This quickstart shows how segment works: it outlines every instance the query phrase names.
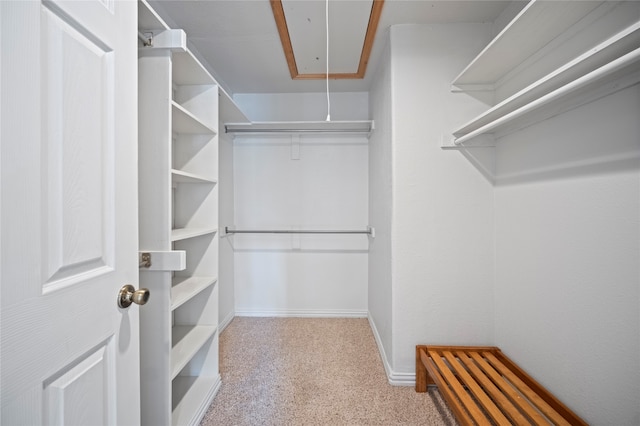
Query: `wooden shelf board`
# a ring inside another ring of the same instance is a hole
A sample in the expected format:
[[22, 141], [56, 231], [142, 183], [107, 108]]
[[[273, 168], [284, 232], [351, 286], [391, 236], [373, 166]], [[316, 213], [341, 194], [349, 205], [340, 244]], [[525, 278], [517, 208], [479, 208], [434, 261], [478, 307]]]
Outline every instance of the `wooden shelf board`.
[[172, 242], [200, 236], [205, 235], [212, 234], [217, 232], [217, 228], [210, 227], [212, 228], [179, 228], [171, 230], [171, 240]]
[[456, 86], [473, 85], [493, 85], [510, 71], [563, 33], [570, 27], [582, 19], [599, 6], [601, 2], [547, 1], [534, 0], [527, 4], [523, 9], [455, 79], [452, 84]]
[[175, 378], [178, 374], [192, 358], [217, 331], [217, 326], [193, 325], [176, 325], [171, 329], [172, 337], [171, 364], [171, 378]]
[[524, 106], [561, 87], [610, 62], [640, 46], [640, 23], [636, 23], [575, 59], [498, 104], [452, 133], [456, 138], [472, 132]]
[[172, 281], [171, 298], [171, 310], [173, 311], [208, 287], [213, 285], [217, 282], [217, 278], [213, 277], [190, 277], [174, 276]]
[[199, 423], [220, 388], [221, 382], [219, 374], [217, 377], [189, 376], [178, 376], [173, 380], [172, 387], [173, 400], [172, 405], [172, 425], [194, 425]]
[[214, 135], [218, 133], [215, 130], [205, 124], [194, 115], [176, 102], [172, 100], [172, 127], [174, 132], [182, 134], [207, 134]]
[[172, 177], [172, 181], [175, 183], [179, 183], [212, 184], [216, 184], [218, 180], [208, 178], [197, 174], [182, 171], [175, 169], [171, 169]]

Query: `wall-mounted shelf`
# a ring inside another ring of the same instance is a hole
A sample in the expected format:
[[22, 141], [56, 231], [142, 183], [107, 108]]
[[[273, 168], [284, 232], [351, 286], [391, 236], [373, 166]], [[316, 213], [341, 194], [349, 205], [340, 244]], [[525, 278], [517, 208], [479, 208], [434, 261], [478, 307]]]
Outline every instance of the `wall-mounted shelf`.
[[245, 123], [250, 121], [233, 100], [229, 94], [221, 87], [219, 90], [219, 109], [220, 113], [219, 122], [222, 123]]
[[230, 133], [257, 134], [276, 133], [338, 133], [361, 134], [368, 134], [374, 129], [374, 125], [373, 121], [365, 120], [367, 121], [309, 121], [287, 122], [258, 122], [236, 123], [225, 123], [225, 132]]
[[[453, 83], [456, 87], [473, 91], [483, 86], [492, 91], [504, 76], [520, 69], [527, 55], [551, 54], [549, 46], [551, 42], [574, 40], [581, 41], [566, 51], [554, 52], [553, 63], [560, 66], [523, 88], [525, 82], [519, 79], [520, 89], [510, 82], [514, 93], [485, 112], [452, 132], [453, 138], [443, 137], [442, 148], [495, 146], [496, 140], [509, 134], [636, 84], [640, 81], [640, 20], [633, 21], [623, 16], [626, 9], [616, 9], [615, 5], [604, 2], [547, 2], [533, 0], [514, 19], [472, 62]], [[583, 42], [582, 31], [591, 24], [600, 37], [589, 36], [589, 45]], [[582, 54], [573, 56], [579, 45]], [[542, 37], [529, 37], [534, 32]], [[536, 68], [535, 73], [540, 73], [544, 68]], [[544, 57], [538, 57], [535, 61], [541, 61]]]
[[216, 179], [212, 179], [196, 174], [180, 171], [181, 170], [171, 169], [172, 179], [173, 183], [183, 183], [206, 184], [214, 184], [218, 183]]
[[138, 0], [138, 26], [139, 30], [166, 30], [170, 28], [164, 21], [157, 13], [148, 3], [146, 0]]
[[497, 117], [481, 126], [486, 118], [483, 114], [478, 120], [478, 125], [474, 120], [464, 127], [476, 129], [468, 133], [455, 132], [458, 136], [454, 141], [455, 145], [460, 145], [472, 141], [480, 135], [493, 134], [501, 137], [518, 130], [549, 118], [631, 86], [640, 82], [640, 48], [619, 58], [539, 98], [503, 115], [494, 113], [490, 109], [485, 115]]
[[217, 331], [217, 327], [211, 326], [183, 325], [172, 327], [171, 378], [174, 379], [193, 357], [203, 346]]
[[212, 77], [196, 58], [192, 52], [187, 47], [186, 51], [174, 53], [172, 57], [173, 69], [173, 73], [172, 78], [175, 85], [210, 85], [212, 82]]
[[453, 81], [452, 85], [464, 91], [468, 87], [476, 89], [483, 86], [487, 90], [493, 90], [496, 83], [513, 69], [530, 57], [598, 7], [601, 2], [593, 1], [586, 2], [576, 1], [565, 1], [561, 2], [551, 1], [532, 0], [524, 8], [477, 56]]
[[213, 277], [187, 277], [177, 276], [172, 279], [171, 298], [171, 310], [173, 311], [207, 288], [217, 283], [217, 279]]
[[210, 234], [213, 234], [217, 232], [217, 228], [212, 227], [210, 228], [176, 228], [171, 231], [171, 241], [178, 241], [197, 237]]
[[[634, 84], [638, 82], [637, 71], [639, 67], [640, 23], [637, 23], [604, 42], [500, 103], [453, 132], [455, 145], [463, 144], [481, 135], [499, 133], [506, 134], [606, 95]], [[536, 116], [531, 115], [544, 107], [546, 109]]]

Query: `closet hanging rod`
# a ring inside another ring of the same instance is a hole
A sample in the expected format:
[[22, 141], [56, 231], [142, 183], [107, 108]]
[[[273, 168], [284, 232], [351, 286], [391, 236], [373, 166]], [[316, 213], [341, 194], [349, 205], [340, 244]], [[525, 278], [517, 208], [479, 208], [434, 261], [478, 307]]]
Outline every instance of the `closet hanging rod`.
[[361, 121], [303, 121], [281, 122], [257, 122], [235, 123], [225, 123], [225, 133], [252, 133], [256, 134], [265, 133], [345, 133], [368, 134], [374, 129], [374, 123], [370, 120], [365, 120]]
[[140, 31], [138, 31], [138, 38], [143, 44], [143, 46], [147, 47], [152, 46], [153, 42], [153, 34], [150, 32], [146, 32], [148, 33], [144, 34]]
[[280, 128], [260, 129], [232, 129], [226, 126], [225, 127], [225, 133], [364, 133], [368, 130], [358, 129], [284, 129]]
[[369, 227], [368, 229], [364, 230], [246, 230], [230, 229], [226, 225], [225, 230], [225, 234], [362, 234], [373, 235], [373, 228]]

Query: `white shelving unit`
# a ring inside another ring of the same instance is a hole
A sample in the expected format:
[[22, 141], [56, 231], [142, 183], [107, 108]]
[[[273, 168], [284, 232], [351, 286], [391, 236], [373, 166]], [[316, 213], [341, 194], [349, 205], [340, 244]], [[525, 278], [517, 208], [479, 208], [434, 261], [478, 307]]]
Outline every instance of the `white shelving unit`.
[[[141, 340], [141, 423], [147, 425], [198, 425], [221, 385], [218, 354], [218, 141], [219, 96], [221, 92], [216, 81], [186, 46], [186, 35], [179, 30], [171, 30], [144, 0], [139, 0], [139, 32], [143, 39], [152, 39], [151, 47], [139, 42], [139, 173], [140, 251], [151, 253], [151, 266], [140, 270], [140, 285], [151, 289], [151, 299], [140, 312]], [[173, 262], [161, 262], [166, 258]]]
[[[627, 18], [621, 19], [615, 16], [615, 4], [596, 2], [557, 2], [531, 1], [462, 72], [452, 83], [455, 91], [496, 90], [508, 76], [525, 66], [535, 70], [536, 62], [544, 62], [545, 55], [555, 55], [555, 61], [561, 60], [561, 65], [518, 90], [477, 117], [452, 132], [452, 137], [443, 139], [443, 148], [459, 146], [483, 146], [495, 144], [495, 140], [521, 129], [640, 82], [640, 21], [628, 22]], [[584, 43], [572, 43], [572, 39], [593, 40], [581, 33], [587, 29], [598, 34], [606, 35], [596, 42], [585, 47]], [[558, 56], [549, 46], [559, 49], [563, 46], [569, 46], [563, 51], [565, 57]], [[534, 31], [537, 37], [529, 37]], [[583, 49], [576, 54], [577, 47]]]

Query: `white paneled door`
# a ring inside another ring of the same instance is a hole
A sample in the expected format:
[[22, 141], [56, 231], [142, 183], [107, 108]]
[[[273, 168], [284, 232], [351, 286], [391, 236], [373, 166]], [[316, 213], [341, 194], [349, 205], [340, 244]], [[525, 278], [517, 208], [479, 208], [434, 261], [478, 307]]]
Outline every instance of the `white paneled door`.
[[145, 306], [117, 307], [117, 294], [122, 285], [138, 283], [137, 236], [137, 2], [120, 0], [30, 1], [0, 1], [1, 36], [1, 119], [0, 180], [1, 262], [1, 419], [1, 425], [127, 425], [140, 423], [138, 310]]

